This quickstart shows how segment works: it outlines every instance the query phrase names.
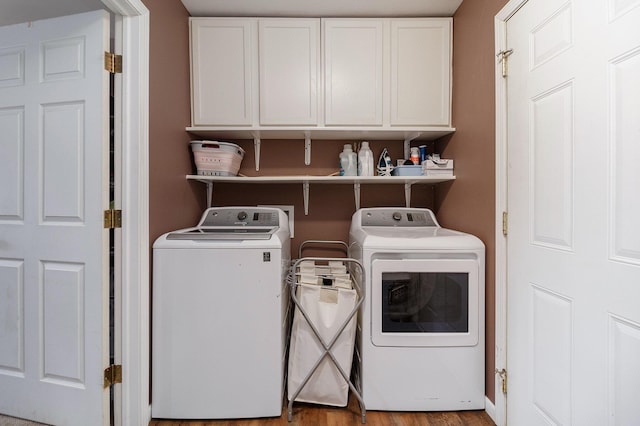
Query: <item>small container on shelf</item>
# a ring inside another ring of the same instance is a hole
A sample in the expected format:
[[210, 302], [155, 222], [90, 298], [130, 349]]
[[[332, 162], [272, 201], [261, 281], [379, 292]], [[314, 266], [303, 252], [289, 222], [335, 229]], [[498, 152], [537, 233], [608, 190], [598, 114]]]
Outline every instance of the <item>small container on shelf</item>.
[[392, 172], [392, 176], [420, 176], [424, 173], [421, 165], [399, 165], [401, 166], [396, 166]]
[[420, 165], [420, 159], [419, 148], [417, 147], [411, 147], [410, 152], [410, 158], [411, 162], [415, 165]]
[[453, 168], [453, 159], [442, 159], [430, 157], [423, 164], [423, 171], [424, 175], [429, 176], [438, 176], [442, 177], [453, 176], [454, 173]]

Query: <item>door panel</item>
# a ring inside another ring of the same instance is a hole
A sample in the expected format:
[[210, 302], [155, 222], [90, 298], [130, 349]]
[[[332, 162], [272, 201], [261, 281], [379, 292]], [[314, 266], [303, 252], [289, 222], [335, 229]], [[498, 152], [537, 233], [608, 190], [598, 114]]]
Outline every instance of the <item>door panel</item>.
[[[2, 167], [0, 167], [0, 181], [3, 182], [0, 192], [0, 220], [4, 222], [23, 219], [24, 201], [23, 197], [24, 175], [24, 147], [23, 143], [24, 133], [24, 107], [20, 106], [0, 108], [0, 135], [2, 135]], [[20, 66], [9, 62], [17, 59], [17, 56], [0, 54], [0, 61], [8, 58], [4, 71], [8, 74], [12, 66]]]
[[2, 335], [2, 345], [0, 345], [0, 367], [3, 373], [18, 376], [22, 376], [24, 372], [24, 324], [20, 320], [24, 315], [23, 307], [24, 291], [24, 261], [16, 259], [0, 259], [0, 294], [5, 295], [3, 302], [0, 305], [0, 318], [7, 318], [10, 326], [5, 329]]
[[638, 141], [640, 102], [638, 77], [640, 73], [640, 48], [613, 59], [609, 65], [611, 78], [611, 88], [610, 99], [612, 123], [610, 142], [613, 175], [611, 182], [612, 201], [611, 206], [612, 230], [611, 258], [640, 266], [640, 241], [637, 237], [640, 233], [640, 224], [637, 219], [640, 215], [640, 200], [637, 195], [640, 179], [640, 145]]
[[533, 369], [537, 372], [532, 377], [532, 402], [539, 416], [558, 424], [570, 424], [571, 414], [571, 367], [572, 305], [571, 301], [561, 295], [552, 293], [548, 289], [531, 284], [531, 297], [532, 351]]
[[80, 223], [84, 222], [84, 188], [83, 127], [85, 111], [83, 102], [59, 102], [40, 105], [42, 119], [41, 124], [42, 132], [40, 145], [38, 149], [42, 158], [42, 167], [40, 171], [42, 178], [42, 198], [39, 203], [42, 207], [42, 222], [47, 223], [73, 222]]
[[418, 19], [391, 19], [391, 65], [390, 82], [391, 125], [450, 125], [451, 71], [451, 20], [440, 18], [429, 19], [422, 18]]
[[640, 355], [640, 312], [636, 301], [640, 300], [640, 227], [636, 221], [640, 214], [639, 173], [637, 167], [640, 156], [637, 140], [640, 129], [639, 73], [640, 69], [640, 2], [593, 2], [585, 0], [529, 0], [507, 22], [507, 42], [513, 53], [508, 59], [507, 93], [508, 181], [509, 230], [507, 240], [508, 275], [507, 362], [508, 378], [507, 423], [519, 425], [561, 424], [566, 425], [640, 424], [640, 412], [636, 396], [640, 391], [640, 369], [636, 366]]
[[108, 393], [103, 388], [103, 370], [108, 360], [108, 317], [107, 304], [108, 234], [102, 227], [102, 212], [108, 205], [108, 109], [109, 77], [103, 66], [104, 51], [108, 50], [109, 16], [104, 10], [0, 28], [0, 173], [3, 183], [0, 187], [0, 292], [0, 317], [4, 320], [0, 333], [0, 413], [52, 424], [79, 425], [108, 423]]
[[221, 18], [191, 18], [190, 23], [190, 31], [192, 79], [192, 125], [231, 125], [246, 126], [251, 125], [253, 120], [252, 77], [253, 62], [257, 56], [254, 39], [258, 22], [252, 18], [241, 19]]
[[382, 125], [383, 83], [383, 19], [360, 19], [356, 20], [340, 19], [323, 19], [325, 93], [325, 125]]
[[320, 50], [320, 19], [286, 19], [264, 18], [259, 20], [259, 61], [260, 125], [318, 125], [318, 101]]
[[532, 99], [530, 116], [531, 124], [531, 141], [530, 164], [532, 176], [531, 188], [532, 224], [531, 235], [533, 244], [571, 250], [573, 246], [573, 210], [574, 198], [572, 176], [573, 178], [573, 88], [570, 82], [554, 88]]

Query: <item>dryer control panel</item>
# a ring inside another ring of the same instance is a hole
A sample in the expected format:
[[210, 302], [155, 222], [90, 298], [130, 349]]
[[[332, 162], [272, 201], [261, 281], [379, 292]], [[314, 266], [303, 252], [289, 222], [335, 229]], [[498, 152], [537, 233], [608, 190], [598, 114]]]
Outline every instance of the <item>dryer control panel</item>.
[[440, 227], [432, 211], [428, 209], [394, 208], [371, 208], [369, 209], [362, 209], [361, 214], [361, 226], [403, 227]]

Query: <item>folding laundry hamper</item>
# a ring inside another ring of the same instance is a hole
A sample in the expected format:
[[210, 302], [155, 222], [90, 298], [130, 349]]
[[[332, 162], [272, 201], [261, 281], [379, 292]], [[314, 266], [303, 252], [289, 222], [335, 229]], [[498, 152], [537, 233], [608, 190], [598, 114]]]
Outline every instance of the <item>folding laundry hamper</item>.
[[[288, 365], [287, 391], [289, 403], [289, 421], [291, 421], [293, 401], [344, 407], [348, 404], [349, 389], [353, 391], [361, 404], [363, 424], [365, 420], [365, 410], [359, 387], [353, 384], [350, 377], [355, 347], [357, 327], [357, 314], [363, 302], [362, 287], [347, 274], [325, 272], [324, 266], [318, 266], [318, 270], [323, 271], [310, 278], [301, 273], [300, 263], [314, 261], [347, 264], [358, 261], [352, 259], [304, 258], [295, 262], [290, 279], [291, 289], [291, 296], [295, 306], [291, 331]], [[341, 277], [348, 276], [348, 283]]]
[[[316, 285], [301, 284], [297, 289], [297, 296], [309, 319], [317, 329], [322, 340], [327, 344], [335, 337], [337, 337], [331, 351], [345, 373], [350, 375], [355, 340], [356, 316], [348, 317], [356, 305], [357, 295], [354, 290], [326, 288]], [[288, 376], [288, 395], [291, 400], [294, 390], [299, 387], [318, 359], [325, 351], [299, 309], [295, 309], [291, 335]], [[295, 399], [296, 401], [337, 406], [347, 406], [349, 386], [347, 381], [343, 378], [330, 357], [324, 357], [316, 370]], [[343, 332], [336, 336], [339, 329], [348, 318], [349, 320]]]

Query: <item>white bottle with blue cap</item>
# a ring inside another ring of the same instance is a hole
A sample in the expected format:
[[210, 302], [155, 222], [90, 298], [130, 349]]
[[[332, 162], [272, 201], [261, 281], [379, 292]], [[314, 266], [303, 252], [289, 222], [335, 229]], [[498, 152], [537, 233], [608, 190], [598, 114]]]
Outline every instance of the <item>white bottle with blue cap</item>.
[[350, 144], [345, 144], [342, 151], [339, 156], [340, 162], [340, 176], [357, 176], [357, 153], [353, 152], [352, 148]]

